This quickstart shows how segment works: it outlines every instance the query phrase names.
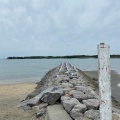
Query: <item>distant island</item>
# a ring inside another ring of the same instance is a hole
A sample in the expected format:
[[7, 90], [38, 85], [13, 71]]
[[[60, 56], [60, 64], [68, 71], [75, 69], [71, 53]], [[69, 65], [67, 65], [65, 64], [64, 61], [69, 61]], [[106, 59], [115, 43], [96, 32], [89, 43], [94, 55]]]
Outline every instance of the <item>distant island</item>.
[[[99, 56], [95, 55], [71, 55], [67, 56], [28, 56], [20, 57], [16, 56], [18, 57], [15, 56], [11, 57], [7, 57], [7, 59], [60, 59], [61, 58], [66, 59], [79, 58], [96, 58]], [[110, 55], [111, 58], [120, 58], [120, 55]]]

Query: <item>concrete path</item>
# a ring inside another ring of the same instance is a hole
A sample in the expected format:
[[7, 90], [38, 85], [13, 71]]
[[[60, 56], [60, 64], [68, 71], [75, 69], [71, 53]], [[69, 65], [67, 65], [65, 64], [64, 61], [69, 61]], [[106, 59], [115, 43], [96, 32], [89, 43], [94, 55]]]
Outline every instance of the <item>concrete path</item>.
[[45, 120], [72, 120], [70, 116], [68, 114], [64, 109], [62, 105], [52, 105], [47, 107], [47, 111], [46, 115]]

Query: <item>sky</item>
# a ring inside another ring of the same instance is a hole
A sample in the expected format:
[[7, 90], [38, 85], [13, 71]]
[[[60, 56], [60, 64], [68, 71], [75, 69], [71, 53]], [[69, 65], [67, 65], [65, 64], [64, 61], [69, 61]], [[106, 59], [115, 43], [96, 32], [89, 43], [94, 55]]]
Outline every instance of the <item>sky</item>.
[[47, 56], [51, 55], [55, 56], [62, 55], [81, 55], [83, 54], [88, 55], [92, 55], [97, 54], [97, 45], [103, 42], [108, 45], [110, 45], [110, 54], [120, 54], [120, 0], [0, 0], [0, 58], [11, 56]]

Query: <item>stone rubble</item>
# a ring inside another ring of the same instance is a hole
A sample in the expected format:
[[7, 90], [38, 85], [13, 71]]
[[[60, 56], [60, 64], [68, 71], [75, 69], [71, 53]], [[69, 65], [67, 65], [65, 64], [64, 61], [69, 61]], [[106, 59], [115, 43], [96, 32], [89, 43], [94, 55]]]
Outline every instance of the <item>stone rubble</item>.
[[85, 104], [86, 105], [88, 109], [98, 109], [99, 105], [99, 101], [96, 99], [90, 99], [86, 100], [83, 100], [83, 104]]
[[[51, 71], [46, 74], [46, 75], [38, 84], [35, 91], [27, 96], [26, 99], [27, 100], [22, 101], [18, 107], [20, 107], [24, 109], [25, 110], [29, 110], [33, 108], [33, 107], [37, 107], [36, 113], [36, 117], [41, 117], [45, 116], [46, 112], [46, 107], [49, 105], [58, 104], [62, 104], [65, 110], [66, 110], [73, 120], [100, 120], [99, 105], [99, 97], [96, 92], [94, 87], [93, 86], [81, 72], [72, 65], [69, 63], [61, 63], [60, 65]], [[113, 116], [114, 120], [119, 120], [120, 110], [117, 109], [113, 107]], [[115, 118], [119, 118], [119, 119], [117, 119]]]
[[63, 106], [68, 113], [70, 113], [70, 112], [73, 108], [74, 106], [80, 103], [76, 98], [72, 98], [67, 100], [62, 101], [63, 105]]

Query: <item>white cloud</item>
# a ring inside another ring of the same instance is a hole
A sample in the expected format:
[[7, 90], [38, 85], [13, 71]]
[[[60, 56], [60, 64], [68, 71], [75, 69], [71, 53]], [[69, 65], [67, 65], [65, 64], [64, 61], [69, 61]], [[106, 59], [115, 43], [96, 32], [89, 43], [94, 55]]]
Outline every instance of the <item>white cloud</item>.
[[[96, 54], [96, 47], [98, 43], [103, 42], [112, 45], [112, 53], [120, 53], [120, 50], [116, 48], [113, 42], [119, 43], [120, 33], [119, 35], [120, 27], [120, 10], [119, 6], [120, 2], [119, 0], [113, 1], [115, 0], [99, 0], [101, 1], [95, 0], [10, 0], [12, 1], [6, 0], [0, 0], [0, 43], [1, 41], [0, 47], [1, 49], [0, 54], [3, 56], [8, 56], [13, 53], [19, 56], [19, 54], [24, 56], [24, 52], [27, 56], [27, 53], [30, 54], [42, 53], [44, 55], [55, 55], [82, 54]], [[95, 46], [93, 47], [87, 47], [85, 46]]]

